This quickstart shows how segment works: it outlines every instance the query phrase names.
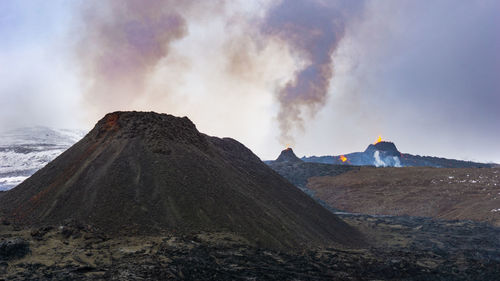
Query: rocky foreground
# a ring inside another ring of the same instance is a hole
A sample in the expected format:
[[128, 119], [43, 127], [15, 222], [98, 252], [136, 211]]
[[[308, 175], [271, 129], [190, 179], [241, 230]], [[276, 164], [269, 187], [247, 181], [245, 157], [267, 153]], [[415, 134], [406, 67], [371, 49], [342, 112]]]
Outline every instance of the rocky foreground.
[[294, 253], [280, 252], [257, 247], [240, 237], [227, 233], [201, 233], [194, 235], [167, 235], [131, 237], [111, 237], [91, 227], [70, 222], [60, 226], [31, 229], [19, 229], [5, 222], [0, 226], [0, 280], [17, 280], [21, 279], [40, 280], [147, 280], [155, 279], [168, 280], [390, 280], [494, 280], [500, 276], [500, 229], [487, 224], [468, 221], [438, 221], [424, 218], [404, 217], [381, 217], [350, 215], [340, 215], [350, 224], [362, 230], [372, 245], [365, 249], [325, 249], [303, 250]]

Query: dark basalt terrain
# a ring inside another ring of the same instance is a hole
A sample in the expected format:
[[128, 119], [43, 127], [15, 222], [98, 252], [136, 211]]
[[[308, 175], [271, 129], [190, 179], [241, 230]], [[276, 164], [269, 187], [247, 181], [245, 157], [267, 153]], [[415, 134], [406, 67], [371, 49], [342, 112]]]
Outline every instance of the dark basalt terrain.
[[165, 114], [138, 112], [116, 112], [107, 115], [80, 141], [24, 182], [0, 198], [0, 208], [10, 220], [18, 225], [29, 226], [57, 225], [69, 219], [98, 228], [108, 233], [131, 235], [147, 235], [168, 233], [187, 234], [203, 231], [210, 232], [232, 232], [244, 237], [256, 245], [277, 248], [298, 249], [302, 247], [329, 245], [359, 246], [364, 244], [361, 236], [358, 232], [303, 193], [272, 170], [248, 149], [234, 139], [210, 137], [198, 132], [194, 124], [188, 118], [180, 118]]
[[298, 253], [288, 253], [259, 247], [251, 246], [245, 238], [229, 233], [193, 233], [189, 235], [172, 235], [112, 237], [91, 227], [71, 222], [56, 226], [29, 230], [20, 230], [10, 225], [0, 225], [0, 242], [20, 246], [10, 254], [16, 258], [3, 258], [0, 245], [0, 280], [32, 280], [496, 280], [500, 273], [500, 230], [483, 223], [452, 221], [437, 221], [423, 218], [401, 217], [382, 217], [351, 215], [341, 215], [343, 219], [368, 234], [372, 247], [361, 249], [316, 248], [306, 249]]

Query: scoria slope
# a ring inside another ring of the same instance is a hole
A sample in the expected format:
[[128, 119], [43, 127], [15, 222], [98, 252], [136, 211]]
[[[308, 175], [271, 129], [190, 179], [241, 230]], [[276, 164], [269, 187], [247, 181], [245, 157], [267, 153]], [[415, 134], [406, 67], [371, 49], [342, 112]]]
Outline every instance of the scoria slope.
[[0, 209], [18, 223], [33, 226], [62, 223], [71, 220], [92, 225], [109, 233], [124, 234], [149, 234], [162, 232], [187, 233], [228, 231], [236, 233], [259, 245], [282, 248], [302, 245], [315, 246], [332, 244], [354, 246], [362, 244], [362, 239], [357, 231], [319, 205], [268, 167], [246, 147], [232, 139], [210, 137], [198, 132], [194, 124], [187, 118], [180, 118], [164, 114], [137, 112], [115, 112], [107, 115], [80, 141], [24, 182], [0, 198]]

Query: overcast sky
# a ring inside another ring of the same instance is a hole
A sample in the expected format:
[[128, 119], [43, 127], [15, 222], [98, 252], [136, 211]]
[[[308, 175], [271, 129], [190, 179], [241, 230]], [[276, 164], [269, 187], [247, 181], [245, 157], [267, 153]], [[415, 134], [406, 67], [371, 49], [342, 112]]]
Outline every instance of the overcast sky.
[[406, 1], [402, 0], [343, 1], [301, 0], [269, 1], [185, 1], [174, 0], [128, 1], [13, 0], [0, 2], [0, 129], [34, 125], [89, 129], [107, 112], [118, 110], [148, 110], [189, 117], [202, 132], [221, 137], [229, 136], [242, 142], [263, 159], [275, 159], [285, 145], [291, 145], [298, 155], [334, 155], [363, 150], [379, 136], [396, 144], [400, 151], [415, 154], [500, 163], [500, 0], [471, 1], [443, 0]]

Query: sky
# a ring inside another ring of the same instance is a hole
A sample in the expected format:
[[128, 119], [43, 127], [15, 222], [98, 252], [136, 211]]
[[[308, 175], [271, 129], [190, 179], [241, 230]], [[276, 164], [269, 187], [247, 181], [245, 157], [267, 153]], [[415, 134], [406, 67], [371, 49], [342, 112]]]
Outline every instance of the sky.
[[189, 117], [201, 132], [220, 137], [231, 137], [243, 143], [262, 159], [274, 159], [284, 147], [291, 146], [298, 155], [336, 155], [363, 150], [380, 135], [385, 140], [393, 141], [401, 152], [476, 161], [500, 163], [500, 2], [496, 0], [469, 1], [443, 0], [374, 0], [360, 1], [288, 0], [227, 1], [149, 0], [100, 1], [94, 0], [7, 0], [0, 3], [0, 130], [35, 125], [89, 130], [106, 113], [118, 110], [154, 111]]

